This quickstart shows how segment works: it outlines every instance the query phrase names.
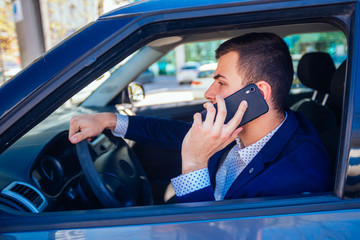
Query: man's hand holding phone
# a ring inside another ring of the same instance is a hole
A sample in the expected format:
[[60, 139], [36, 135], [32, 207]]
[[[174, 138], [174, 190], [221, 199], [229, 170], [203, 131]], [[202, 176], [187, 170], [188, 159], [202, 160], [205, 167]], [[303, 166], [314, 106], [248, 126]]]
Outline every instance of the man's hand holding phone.
[[182, 146], [182, 173], [184, 174], [204, 168], [206, 168], [210, 157], [217, 152], [224, 148], [233, 141], [234, 141], [242, 130], [242, 127], [238, 127], [248, 106], [246, 101], [241, 102], [233, 118], [228, 123], [224, 123], [227, 115], [227, 111], [224, 99], [219, 96], [216, 97], [217, 105], [217, 112], [214, 106], [210, 102], [205, 104], [205, 107], [207, 111], [205, 120], [203, 123], [201, 114], [197, 112], [194, 116], [194, 121], [192, 126], [184, 138]]

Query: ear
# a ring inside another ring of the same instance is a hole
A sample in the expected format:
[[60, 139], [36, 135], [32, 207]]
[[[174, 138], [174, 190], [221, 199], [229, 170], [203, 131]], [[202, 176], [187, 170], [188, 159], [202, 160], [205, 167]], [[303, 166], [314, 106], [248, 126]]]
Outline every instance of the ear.
[[256, 83], [257, 86], [266, 102], [269, 103], [270, 99], [271, 99], [272, 91], [271, 86], [265, 81], [260, 81]]

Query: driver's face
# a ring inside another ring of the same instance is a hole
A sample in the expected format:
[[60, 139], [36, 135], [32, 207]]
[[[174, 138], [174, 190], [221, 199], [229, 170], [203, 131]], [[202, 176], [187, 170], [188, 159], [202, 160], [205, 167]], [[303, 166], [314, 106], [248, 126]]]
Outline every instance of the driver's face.
[[238, 54], [235, 52], [230, 52], [220, 57], [218, 63], [217, 68], [214, 74], [214, 81], [212, 85], [208, 89], [205, 93], [205, 98], [209, 100], [214, 104], [216, 103], [216, 95], [220, 95], [223, 99], [240, 89], [244, 87], [243, 81], [241, 77], [238, 73], [236, 67], [238, 60]]

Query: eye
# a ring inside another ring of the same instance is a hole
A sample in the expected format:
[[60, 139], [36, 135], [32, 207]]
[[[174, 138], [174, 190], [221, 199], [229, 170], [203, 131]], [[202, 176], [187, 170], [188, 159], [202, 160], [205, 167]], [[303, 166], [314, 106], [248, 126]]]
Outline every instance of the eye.
[[226, 84], [220, 81], [218, 81], [218, 83], [221, 87], [222, 86]]

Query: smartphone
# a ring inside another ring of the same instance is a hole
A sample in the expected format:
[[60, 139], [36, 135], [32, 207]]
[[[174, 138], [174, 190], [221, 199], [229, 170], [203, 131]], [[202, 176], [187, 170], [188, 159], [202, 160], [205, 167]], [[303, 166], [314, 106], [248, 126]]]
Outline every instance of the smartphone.
[[[261, 93], [258, 88], [255, 84], [250, 84], [224, 99], [225, 101], [227, 111], [227, 115], [225, 120], [225, 124], [229, 122], [233, 117], [238, 109], [238, 107], [242, 100], [246, 100], [248, 104], [248, 107], [238, 127], [239, 127], [251, 121], [268, 112], [269, 108]], [[207, 112], [206, 110], [201, 112], [203, 121], [205, 120]], [[217, 103], [214, 106], [217, 111]]]

